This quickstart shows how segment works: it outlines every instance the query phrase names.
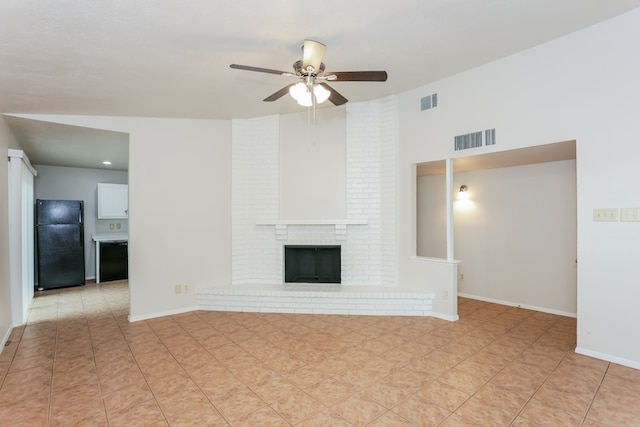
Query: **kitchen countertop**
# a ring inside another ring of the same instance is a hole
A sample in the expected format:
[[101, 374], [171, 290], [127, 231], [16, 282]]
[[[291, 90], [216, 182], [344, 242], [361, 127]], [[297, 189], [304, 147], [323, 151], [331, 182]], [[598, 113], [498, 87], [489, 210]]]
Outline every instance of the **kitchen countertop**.
[[96, 234], [92, 235], [92, 239], [97, 242], [110, 241], [128, 241], [128, 234], [118, 233], [106, 233], [104, 234]]

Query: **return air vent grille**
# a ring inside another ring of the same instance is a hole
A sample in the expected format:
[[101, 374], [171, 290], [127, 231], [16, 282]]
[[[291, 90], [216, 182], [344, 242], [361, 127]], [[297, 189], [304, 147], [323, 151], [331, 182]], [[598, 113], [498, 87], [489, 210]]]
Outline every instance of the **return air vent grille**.
[[456, 151], [474, 148], [481, 147], [482, 145], [482, 132], [476, 132], [467, 134], [454, 137], [455, 145], [455, 149]]
[[421, 98], [421, 111], [424, 111], [433, 108], [437, 107], [438, 101], [437, 93], [435, 94], [429, 95]]
[[485, 146], [494, 145], [495, 145], [495, 129], [496, 128], [492, 129], [485, 130]]
[[484, 132], [480, 131], [474, 132], [467, 134], [456, 136], [454, 138], [454, 147], [455, 151], [465, 150], [468, 149], [482, 147], [483, 145], [487, 146], [491, 145], [495, 145], [496, 141], [495, 136], [495, 128], [486, 130]]

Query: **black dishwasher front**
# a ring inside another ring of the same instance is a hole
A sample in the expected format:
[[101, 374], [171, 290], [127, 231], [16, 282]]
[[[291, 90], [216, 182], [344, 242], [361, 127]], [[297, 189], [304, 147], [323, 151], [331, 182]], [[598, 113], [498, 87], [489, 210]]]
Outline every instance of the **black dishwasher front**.
[[108, 241], [106, 242], [100, 242], [100, 279], [99, 277], [100, 282], [120, 280], [128, 279], [128, 241]]

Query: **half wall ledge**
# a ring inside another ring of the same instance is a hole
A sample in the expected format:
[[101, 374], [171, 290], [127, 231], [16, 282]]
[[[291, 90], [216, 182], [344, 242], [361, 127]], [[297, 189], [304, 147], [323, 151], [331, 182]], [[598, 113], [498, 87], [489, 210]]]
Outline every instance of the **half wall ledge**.
[[[322, 289], [314, 285], [301, 284], [293, 288], [289, 285], [236, 285], [228, 287], [201, 287], [196, 289], [195, 296], [199, 310], [272, 313], [324, 314], [357, 315], [431, 316], [435, 294], [431, 292], [393, 290], [393, 288], [377, 286], [342, 286], [338, 288], [331, 286]], [[309, 286], [313, 286], [308, 291], [304, 288]]]

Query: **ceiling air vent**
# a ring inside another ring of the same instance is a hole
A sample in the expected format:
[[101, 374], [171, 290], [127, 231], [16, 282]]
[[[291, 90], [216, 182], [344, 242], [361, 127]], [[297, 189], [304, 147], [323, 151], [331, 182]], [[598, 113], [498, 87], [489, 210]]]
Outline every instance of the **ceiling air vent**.
[[[482, 131], [474, 132], [468, 134], [456, 136], [454, 138], [454, 147], [455, 151], [466, 150], [466, 149], [477, 148], [483, 146], [495, 145], [496, 142], [495, 137], [495, 128], [493, 129], [488, 129], [483, 132]], [[484, 141], [482, 140], [484, 135]]]
[[433, 108], [437, 107], [438, 101], [437, 94], [433, 94], [421, 98], [421, 111], [424, 111]]

